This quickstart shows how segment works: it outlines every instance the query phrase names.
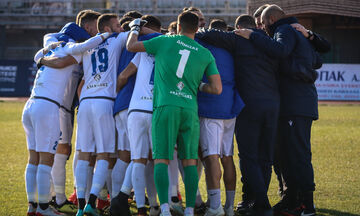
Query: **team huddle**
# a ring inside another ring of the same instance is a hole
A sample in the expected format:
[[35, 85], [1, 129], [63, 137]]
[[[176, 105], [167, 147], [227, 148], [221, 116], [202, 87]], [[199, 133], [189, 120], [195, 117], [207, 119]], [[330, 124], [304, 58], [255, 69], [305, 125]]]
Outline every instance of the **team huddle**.
[[[328, 52], [331, 46], [323, 37], [306, 29], [293, 17], [287, 17], [278, 5], [262, 5], [253, 16], [242, 15], [237, 18], [233, 29], [222, 20], [214, 19], [206, 30], [204, 14], [195, 7], [185, 8], [165, 32], [159, 19], [151, 15], [143, 15], [136, 11], [130, 11], [119, 19], [118, 15], [87, 10], [79, 12], [75, 23], [68, 23], [57, 33], [50, 33], [44, 36], [44, 46], [34, 57], [38, 70], [31, 95], [24, 108], [22, 120], [26, 135], [29, 159], [25, 172], [26, 191], [29, 204], [27, 215], [50, 216], [74, 212], [77, 216], [106, 214], [124, 216], [131, 215], [128, 201], [133, 191], [138, 215], [184, 215], [231, 216], [237, 213], [243, 215], [315, 215], [315, 208], [313, 203], [314, 177], [311, 161], [310, 134], [312, 121], [317, 119], [317, 95], [314, 83], [317, 69], [322, 63], [318, 52]], [[77, 107], [76, 150], [73, 163], [74, 183], [74, 194], [67, 198], [65, 194], [66, 171], [65, 166], [70, 155], [75, 106]], [[233, 158], [234, 150], [234, 132], [237, 141], [242, 184], [242, 200], [234, 210], [234, 201], [236, 186], [236, 173]], [[279, 181], [280, 202], [271, 208], [267, 194], [273, 165]], [[203, 200], [197, 185], [204, 169], [207, 189], [207, 202]], [[179, 189], [179, 172], [185, 185], [185, 209]], [[223, 207], [220, 188], [221, 176], [224, 180], [226, 199]]]

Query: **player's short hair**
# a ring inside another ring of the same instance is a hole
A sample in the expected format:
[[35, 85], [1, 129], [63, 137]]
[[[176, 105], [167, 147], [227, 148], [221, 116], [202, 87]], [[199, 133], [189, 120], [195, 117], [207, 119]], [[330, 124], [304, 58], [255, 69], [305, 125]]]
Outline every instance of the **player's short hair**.
[[264, 9], [263, 13], [262, 11], [262, 17], [263, 15], [265, 19], [269, 19], [271, 17], [269, 16], [273, 16], [276, 20], [278, 20], [284, 17], [285, 16], [285, 12], [277, 5], [275, 4], [273, 4]]
[[134, 18], [129, 16], [124, 16], [122, 17], [121, 17], [119, 21], [120, 25], [123, 25], [125, 22], [134, 20]]
[[131, 17], [135, 19], [137, 18], [141, 18], [143, 16], [139, 11], [133, 10], [131, 11], [129, 11], [123, 15], [123, 17], [127, 16]]
[[193, 12], [189, 11], [186, 11], [179, 14], [178, 18], [178, 22], [184, 32], [194, 33], [197, 31], [198, 27], [199, 18], [197, 14]]
[[199, 8], [195, 7], [184, 7], [183, 10], [183, 12], [189, 11], [194, 12], [198, 12], [202, 13], [202, 12]]
[[79, 21], [79, 26], [83, 28], [84, 28], [85, 24], [88, 24], [86, 23], [91, 22], [98, 19], [98, 18], [101, 14], [101, 13], [94, 11], [89, 10], [89, 11], [84, 12], [83, 15], [80, 16]]
[[130, 31], [130, 29], [129, 25], [131, 21], [128, 21], [124, 22], [121, 26], [123, 30], [124, 28], [124, 31]]
[[82, 10], [79, 12], [78, 13], [76, 17], [76, 20], [75, 22], [78, 26], [80, 23], [79, 22], [81, 17], [87, 12], [96, 12], [96, 11], [89, 9], [84, 9], [86, 10]]
[[270, 4], [266, 4], [262, 5], [254, 12], [253, 17], [255, 18], [260, 17], [262, 13], [266, 8], [270, 6]]
[[141, 17], [141, 19], [147, 21], [147, 23], [143, 26], [150, 28], [161, 29], [161, 21], [156, 17], [152, 15], [145, 15]]
[[210, 21], [209, 28], [210, 29], [216, 29], [224, 31], [227, 31], [227, 25], [225, 21], [221, 19], [213, 19]]
[[118, 15], [113, 13], [107, 13], [102, 15], [98, 18], [97, 23], [97, 27], [99, 32], [103, 32], [105, 26], [109, 26], [110, 24], [110, 20], [114, 18], [118, 19]]
[[239, 28], [239, 26], [242, 28], [254, 28], [256, 27], [255, 20], [252, 16], [244, 14], [237, 17], [237, 18], [235, 22], [235, 28]]
[[167, 29], [168, 29], [169, 32], [173, 31], [171, 32], [177, 32], [177, 21], [172, 21], [169, 25]]

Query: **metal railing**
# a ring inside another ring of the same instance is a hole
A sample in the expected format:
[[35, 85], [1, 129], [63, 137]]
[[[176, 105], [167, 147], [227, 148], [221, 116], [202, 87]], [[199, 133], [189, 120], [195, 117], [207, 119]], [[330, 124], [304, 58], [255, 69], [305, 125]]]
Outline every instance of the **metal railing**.
[[31, 19], [31, 17], [54, 17], [63, 16], [74, 17], [80, 10], [87, 9], [92, 9], [101, 12], [112, 12], [121, 14], [131, 10], [138, 10], [144, 13], [150, 13], [159, 16], [163, 16], [174, 15], [174, 13], [179, 13], [184, 7], [193, 6], [199, 7], [206, 14], [222, 14], [227, 15], [238, 14], [246, 9], [246, 0], [164, 0], [84, 0], [42, 0], [38, 1], [30, 0], [0, 0], [0, 15], [1, 19], [13, 17], [26, 17], [27, 19]]

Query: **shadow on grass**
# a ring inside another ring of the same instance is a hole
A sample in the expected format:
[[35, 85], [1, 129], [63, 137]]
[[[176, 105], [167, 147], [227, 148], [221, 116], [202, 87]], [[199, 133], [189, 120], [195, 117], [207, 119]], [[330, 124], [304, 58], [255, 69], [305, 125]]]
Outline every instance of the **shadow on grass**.
[[316, 215], [321, 216], [359, 216], [359, 214], [354, 214], [345, 212], [337, 211], [339, 210], [325, 209], [317, 208], [316, 211]]

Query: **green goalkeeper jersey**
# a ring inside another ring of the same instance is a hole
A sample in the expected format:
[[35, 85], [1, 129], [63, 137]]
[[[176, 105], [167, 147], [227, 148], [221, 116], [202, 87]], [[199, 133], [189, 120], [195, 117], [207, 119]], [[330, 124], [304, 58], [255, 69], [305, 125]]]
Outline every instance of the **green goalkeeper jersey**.
[[143, 42], [146, 52], [155, 56], [155, 65], [153, 101], [154, 108], [167, 105], [177, 106], [192, 109], [197, 111], [197, 93], [199, 85], [204, 73], [208, 76], [216, 74], [219, 74], [216, 65], [215, 60], [210, 51], [205, 48], [189, 37], [182, 35], [174, 35], [170, 36], [160, 36]]

